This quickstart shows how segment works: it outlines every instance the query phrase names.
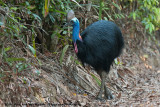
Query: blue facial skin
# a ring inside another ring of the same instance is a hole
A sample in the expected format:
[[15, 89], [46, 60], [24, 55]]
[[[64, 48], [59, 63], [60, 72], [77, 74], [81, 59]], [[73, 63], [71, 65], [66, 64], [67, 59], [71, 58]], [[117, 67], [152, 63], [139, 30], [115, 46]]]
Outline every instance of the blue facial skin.
[[71, 20], [73, 21], [73, 25], [71, 26], [73, 26], [73, 30], [72, 39], [74, 43], [78, 40], [81, 40], [79, 37], [80, 26], [79, 25], [79, 20], [75, 17]]

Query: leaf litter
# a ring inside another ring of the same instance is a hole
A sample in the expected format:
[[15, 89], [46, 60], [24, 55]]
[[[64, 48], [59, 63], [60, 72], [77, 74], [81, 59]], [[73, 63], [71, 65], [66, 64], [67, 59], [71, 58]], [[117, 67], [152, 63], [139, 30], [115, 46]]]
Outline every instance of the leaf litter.
[[[23, 51], [22, 52], [23, 48], [19, 45], [15, 45], [16, 43], [12, 44], [12, 41], [5, 46], [17, 47], [9, 49], [6, 53], [17, 53], [15, 54], [11, 54], [12, 57], [20, 57], [26, 59], [27, 66], [24, 70], [20, 72], [14, 71], [16, 68], [16, 63], [11, 66], [1, 60], [0, 63], [0, 72], [4, 75], [1, 77], [0, 88], [0, 105], [5, 106], [4, 104], [46, 104], [44, 105], [53, 104], [60, 104], [66, 106], [84, 106], [88, 107], [107, 106], [143, 106], [147, 106], [151, 107], [160, 105], [160, 64], [158, 60], [160, 57], [160, 53], [153, 50], [157, 50], [155, 47], [150, 45], [149, 41], [143, 43], [143, 47], [141, 45], [137, 45], [135, 41], [130, 41], [131, 39], [126, 37], [125, 39], [129, 41], [125, 48], [123, 53], [119, 58], [122, 63], [112, 65], [106, 84], [113, 93], [116, 98], [112, 100], [108, 100], [100, 101], [96, 100], [96, 96], [98, 93], [100, 87], [99, 84], [99, 77], [92, 67], [82, 67], [79, 63], [79, 65], [72, 60], [72, 56], [75, 56], [74, 52], [70, 53], [69, 51], [74, 51], [69, 48], [65, 55], [63, 55], [64, 60], [59, 62], [59, 57], [57, 56], [50, 57], [37, 51], [37, 56], [38, 60], [34, 57], [28, 49], [27, 53]], [[138, 48], [140, 49], [134, 49], [133, 46]], [[52, 56], [51, 52], [49, 55]]]

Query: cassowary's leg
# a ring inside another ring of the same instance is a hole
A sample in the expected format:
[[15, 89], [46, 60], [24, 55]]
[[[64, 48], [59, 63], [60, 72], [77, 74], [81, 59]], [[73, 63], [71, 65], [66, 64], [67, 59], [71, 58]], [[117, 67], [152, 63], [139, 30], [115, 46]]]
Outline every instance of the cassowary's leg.
[[106, 71], [102, 71], [100, 72], [99, 70], [98, 74], [99, 74], [102, 81], [101, 80], [101, 85], [99, 93], [97, 98], [100, 99], [102, 99], [103, 90], [105, 93], [104, 93], [106, 98], [109, 99], [113, 99], [114, 97], [111, 93], [109, 89], [108, 89], [106, 85], [105, 87], [106, 76], [107, 78], [107, 72]]
[[110, 100], [114, 98], [114, 97], [111, 93], [109, 89], [108, 90], [107, 86], [104, 86], [105, 93], [105, 97]]
[[102, 94], [104, 90], [104, 88], [106, 77], [106, 72], [104, 71], [99, 71], [98, 74], [100, 75], [101, 81], [101, 85], [99, 93], [97, 97], [97, 98], [101, 100], [102, 98]]

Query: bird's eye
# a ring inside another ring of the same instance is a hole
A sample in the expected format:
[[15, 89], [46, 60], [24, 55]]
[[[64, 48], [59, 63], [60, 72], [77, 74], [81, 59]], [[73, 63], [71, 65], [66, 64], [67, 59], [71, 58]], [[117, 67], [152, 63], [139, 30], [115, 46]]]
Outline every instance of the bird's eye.
[[70, 22], [73, 26], [74, 22], [72, 19]]
[[73, 19], [72, 21], [71, 19], [71, 23], [74, 23]]

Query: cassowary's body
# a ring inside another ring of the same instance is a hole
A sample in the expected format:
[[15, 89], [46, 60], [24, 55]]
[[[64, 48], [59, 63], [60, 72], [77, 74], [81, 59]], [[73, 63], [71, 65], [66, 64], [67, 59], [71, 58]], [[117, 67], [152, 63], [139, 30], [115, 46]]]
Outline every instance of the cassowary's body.
[[78, 50], [77, 56], [81, 61], [82, 63], [86, 63], [90, 65], [95, 68], [96, 71], [103, 70], [104, 70], [107, 72], [109, 72], [110, 66], [116, 57], [118, 57], [121, 52], [121, 50], [123, 46], [123, 40], [122, 35], [120, 30], [113, 22], [102, 20], [101, 20], [94, 23], [89, 26], [81, 33], [82, 41], [78, 40], [76, 42]]
[[105, 97], [109, 99], [112, 99], [113, 97], [109, 90], [105, 85], [105, 82], [106, 76], [108, 73], [110, 69], [110, 67], [115, 58], [119, 56], [123, 47], [124, 43], [122, 35], [120, 30], [117, 25], [112, 22], [103, 20], [98, 21], [94, 23], [89, 26], [79, 35], [80, 28], [79, 24], [79, 20], [74, 16], [74, 12], [73, 11], [69, 11], [67, 17], [67, 21], [68, 19], [71, 23], [72, 21], [73, 31], [72, 38], [76, 54], [81, 61], [83, 65], [86, 63], [92, 66], [97, 72], [100, 76], [102, 80], [101, 85], [101, 87], [98, 95], [98, 99], [101, 99], [103, 91], [105, 92]]

